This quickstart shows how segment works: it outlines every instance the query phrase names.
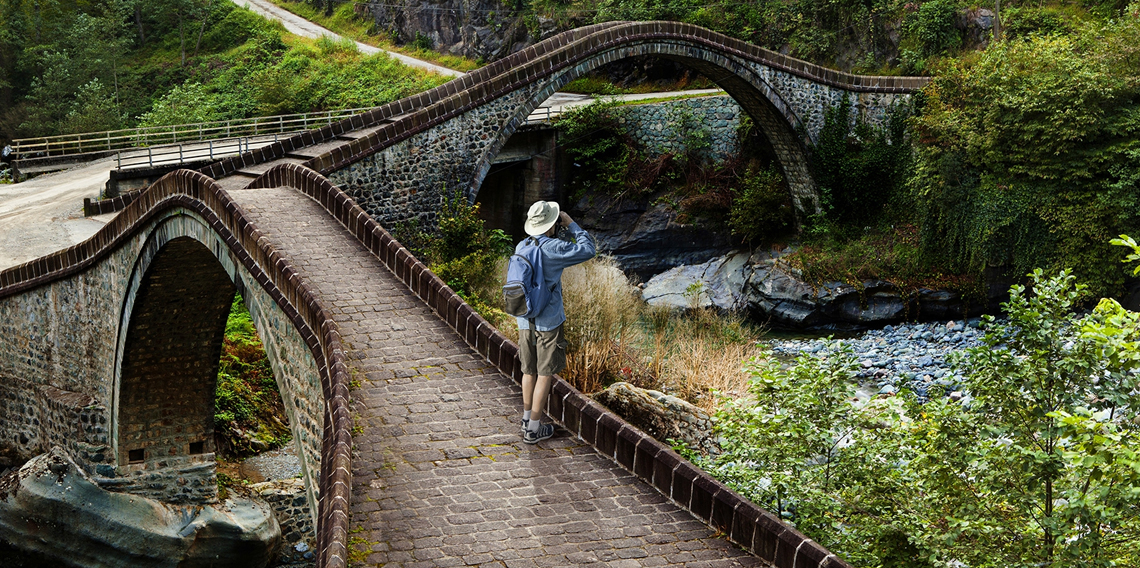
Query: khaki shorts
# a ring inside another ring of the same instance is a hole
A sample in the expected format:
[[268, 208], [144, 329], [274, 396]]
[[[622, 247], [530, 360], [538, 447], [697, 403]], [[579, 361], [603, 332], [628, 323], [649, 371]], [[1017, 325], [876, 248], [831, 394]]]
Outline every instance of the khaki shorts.
[[[523, 374], [545, 376], [552, 376], [562, 371], [566, 365], [566, 351], [567, 343], [563, 333], [563, 325], [559, 325], [556, 329], [549, 331], [538, 331], [531, 329], [519, 329], [519, 354]], [[537, 346], [535, 338], [537, 334]]]

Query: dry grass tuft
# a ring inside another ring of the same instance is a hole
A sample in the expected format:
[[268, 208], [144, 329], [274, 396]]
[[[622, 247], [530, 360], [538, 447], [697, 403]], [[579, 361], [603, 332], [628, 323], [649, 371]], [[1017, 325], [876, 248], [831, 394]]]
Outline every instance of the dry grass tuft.
[[[736, 397], [745, 393], [749, 376], [742, 370], [746, 361], [762, 352], [757, 343], [763, 332], [738, 316], [721, 314], [711, 309], [699, 309], [681, 313], [645, 304], [638, 288], [631, 283], [612, 258], [601, 256], [566, 270], [562, 282], [567, 321], [565, 331], [569, 345], [563, 378], [585, 393], [598, 392], [615, 381], [625, 381], [640, 387], [662, 390], [681, 397], [709, 411], [714, 411], [718, 400], [714, 392]], [[517, 341], [517, 329], [511, 318], [499, 325], [502, 332]], [[505, 276], [505, 263], [500, 273]]]

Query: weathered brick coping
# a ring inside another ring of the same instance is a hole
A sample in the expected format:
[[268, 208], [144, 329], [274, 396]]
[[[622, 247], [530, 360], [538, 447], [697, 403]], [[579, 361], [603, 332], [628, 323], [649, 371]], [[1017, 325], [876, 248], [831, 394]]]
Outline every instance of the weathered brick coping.
[[[708, 524], [748, 551], [780, 568], [851, 568], [848, 564], [769, 513], [729, 489], [661, 443], [626, 422], [556, 376], [548, 411], [562, 426]], [[469, 344], [503, 373], [520, 382], [522, 374], [517, 355], [517, 346], [477, 313], [343, 192], [323, 176], [301, 165], [283, 164], [271, 169], [251, 184], [250, 188], [295, 187], [318, 202]]]
[[299, 272], [269, 244], [254, 224], [246, 219], [243, 212], [213, 180], [197, 172], [178, 170], [165, 176], [143, 192], [107, 225], [89, 239], [72, 247], [0, 272], [0, 298], [66, 278], [93, 266], [145, 226], [149, 220], [170, 209], [183, 208], [194, 211], [209, 223], [239, 261], [270, 295], [296, 327], [316, 360], [324, 394], [326, 411], [321, 454], [320, 491], [317, 536], [318, 565], [328, 568], [347, 567], [348, 518], [351, 481], [351, 417], [348, 407], [348, 372], [338, 330], [331, 316], [302, 281]]

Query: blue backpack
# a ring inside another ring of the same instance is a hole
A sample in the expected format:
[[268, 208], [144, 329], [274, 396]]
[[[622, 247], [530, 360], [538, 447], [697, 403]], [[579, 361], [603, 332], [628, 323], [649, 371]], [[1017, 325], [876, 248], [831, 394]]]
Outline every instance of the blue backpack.
[[505, 310], [509, 315], [530, 319], [535, 318], [549, 303], [554, 287], [547, 285], [544, 278], [541, 247], [550, 238], [544, 237], [528, 237], [510, 258], [507, 271], [506, 283], [503, 287]]

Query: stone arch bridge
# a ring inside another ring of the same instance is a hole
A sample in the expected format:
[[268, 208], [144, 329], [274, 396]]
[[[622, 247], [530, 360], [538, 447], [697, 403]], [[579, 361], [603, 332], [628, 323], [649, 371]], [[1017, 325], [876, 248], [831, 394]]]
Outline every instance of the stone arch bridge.
[[382, 228], [411, 218], [432, 221], [445, 184], [463, 188], [473, 201], [492, 159], [535, 106], [571, 80], [609, 61], [650, 54], [683, 61], [723, 86], [762, 127], [784, 168], [801, 211], [814, 207], [814, 191], [804, 163], [805, 146], [819, 131], [823, 111], [847, 95], [871, 121], [923, 83], [923, 78], [853, 76], [823, 69], [692, 26], [663, 22], [602, 24], [566, 32], [440, 87], [194, 172], [180, 169], [141, 191], [86, 204], [89, 212], [121, 211], [110, 224], [85, 243], [0, 273], [0, 450], [27, 457], [59, 445], [102, 487], [170, 502], [201, 503], [216, 500], [212, 441], [213, 389], [226, 313], [235, 291], [245, 296], [282, 391], [317, 531], [318, 565], [379, 564], [539, 564], [628, 563], [700, 565], [846, 566], [841, 560], [696, 469], [666, 447], [559, 380], [548, 410], [567, 432], [534, 448], [521, 445], [517, 436], [518, 350]]

